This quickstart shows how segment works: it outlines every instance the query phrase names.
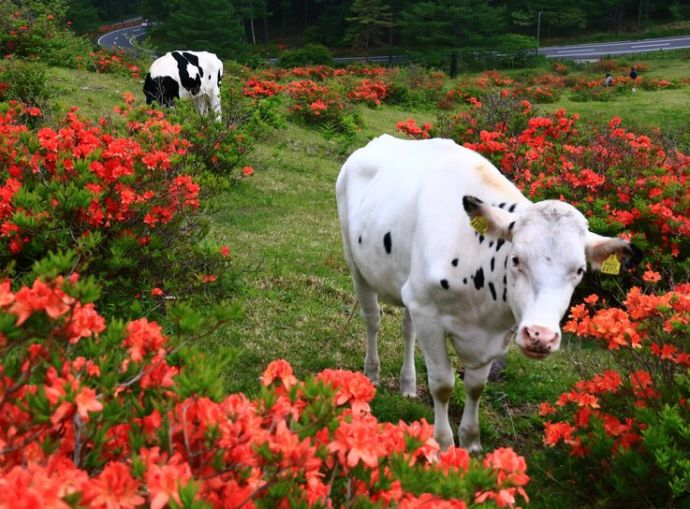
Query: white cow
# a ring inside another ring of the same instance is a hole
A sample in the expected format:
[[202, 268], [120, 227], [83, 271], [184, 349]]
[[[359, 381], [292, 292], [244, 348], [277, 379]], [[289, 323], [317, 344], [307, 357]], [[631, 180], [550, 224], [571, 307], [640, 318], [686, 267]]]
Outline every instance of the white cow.
[[192, 100], [198, 112], [205, 116], [209, 108], [214, 111], [219, 121], [221, 117], [221, 107], [220, 88], [223, 71], [223, 63], [215, 54], [204, 51], [172, 51], [164, 55], [153, 62], [146, 76], [143, 89], [148, 105], [155, 101], [164, 106], [172, 106], [175, 100], [179, 98]]
[[586, 261], [596, 270], [612, 253], [624, 264], [639, 260], [639, 250], [623, 239], [602, 237], [588, 231], [587, 219], [570, 204], [553, 200], [532, 203], [484, 157], [447, 139], [412, 141], [382, 135], [352, 154], [342, 167], [335, 187], [344, 248], [367, 329], [368, 342], [365, 360], [365, 373], [374, 383], [378, 383], [380, 366], [377, 350], [377, 335], [380, 317], [378, 297], [404, 307], [403, 334], [405, 338], [405, 351], [400, 380], [402, 394], [416, 396], [416, 376], [414, 362], [415, 332], [425, 356], [430, 390], [434, 401], [435, 439], [445, 448], [455, 443], [448, 418], [448, 403], [453, 390], [454, 376], [447, 349], [447, 334], [465, 367], [464, 384], [467, 397], [459, 431], [459, 444], [473, 452], [480, 451], [478, 401], [486, 381], [492, 361], [504, 355], [513, 337], [520, 350], [531, 359], [542, 359], [559, 348], [561, 337], [559, 322], [567, 310], [574, 290], [586, 271]]

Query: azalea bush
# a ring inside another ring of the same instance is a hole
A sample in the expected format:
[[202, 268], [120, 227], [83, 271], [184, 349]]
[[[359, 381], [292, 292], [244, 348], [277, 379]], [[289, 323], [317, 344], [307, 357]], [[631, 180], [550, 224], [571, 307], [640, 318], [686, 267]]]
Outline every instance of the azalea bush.
[[[629, 291], [622, 307], [607, 307], [595, 294], [571, 309], [569, 319], [563, 330], [609, 350], [607, 368], [597, 373], [583, 373], [583, 379], [554, 402], [544, 402], [539, 410], [545, 420], [544, 444], [555, 449], [549, 467], [557, 477], [571, 479], [581, 496], [605, 505], [609, 502], [628, 507], [684, 507], [690, 503], [690, 465], [687, 454], [690, 449], [690, 346], [687, 340], [690, 324], [690, 284], [684, 283], [667, 292], [645, 292], [636, 286]], [[648, 270], [647, 278], [652, 282], [661, 278], [658, 274]], [[583, 363], [589, 370], [592, 364]]]
[[191, 143], [181, 136], [181, 127], [168, 121], [160, 111], [149, 110], [143, 119], [127, 118], [134, 100], [130, 93], [119, 109], [122, 119], [94, 124], [80, 118], [77, 111], [69, 112], [56, 128], [29, 129], [21, 120], [26, 114], [41, 113], [19, 105], [0, 104], [0, 167], [6, 176], [0, 187], [0, 259], [6, 274], [31, 278], [35, 262], [57, 253], [71, 253], [78, 270], [98, 278], [108, 291], [104, 294], [109, 304], [119, 309], [132, 306], [132, 297], [148, 293], [152, 288], [164, 286], [169, 290], [186, 294], [201, 284], [200, 275], [208, 272], [211, 265], [224, 263], [214, 248], [205, 248], [203, 241], [208, 228], [198, 215], [200, 185], [184, 164]]
[[[14, 288], [9, 278], [0, 282], [0, 349], [4, 351], [0, 383], [0, 505], [47, 507], [234, 507], [514, 507], [527, 497], [524, 488], [528, 481], [525, 460], [510, 449], [498, 449], [481, 458], [471, 458], [465, 450], [454, 447], [442, 452], [432, 437], [433, 428], [424, 421], [407, 424], [379, 423], [369, 409], [376, 389], [363, 374], [329, 369], [300, 382], [286, 361], [273, 361], [262, 375], [260, 392], [254, 400], [242, 394], [224, 395], [219, 387], [219, 363], [182, 362], [192, 356], [179, 341], [175, 346], [157, 323], [142, 318], [125, 323], [113, 320], [109, 325], [90, 302], [98, 288], [75, 274], [35, 280], [30, 286]], [[185, 309], [175, 327], [182, 333], [190, 333], [200, 319]]]
[[381, 81], [366, 79], [359, 81], [348, 94], [348, 98], [353, 102], [363, 102], [369, 106], [374, 107], [381, 105], [389, 94], [389, 87], [385, 82]]
[[33, 60], [37, 60], [49, 65], [72, 67], [76, 67], [78, 62], [77, 58], [87, 56], [91, 50], [91, 44], [87, 39], [78, 37], [72, 33], [65, 18], [66, 8], [66, 3], [60, 0], [48, 2], [0, 2], [0, 54], [6, 58], [19, 58]]
[[43, 64], [37, 63], [31, 63], [20, 61], [8, 61], [0, 64], [0, 101], [8, 101], [13, 100], [44, 109], [46, 108], [48, 99], [52, 96], [52, 89], [48, 85], [47, 69]]
[[346, 105], [340, 94], [325, 84], [320, 84], [312, 80], [297, 80], [287, 84], [286, 91], [291, 101], [288, 107], [291, 115], [308, 124], [315, 125], [330, 126], [342, 130], [349, 130], [350, 126], [347, 117]]
[[77, 67], [83, 69], [99, 73], [110, 73], [123, 75], [131, 77], [138, 80], [141, 76], [141, 68], [122, 50], [114, 50], [108, 51], [101, 49], [99, 51], [90, 51], [87, 57], [79, 56], [76, 57]]
[[614, 117], [607, 125], [582, 124], [577, 114], [569, 114], [563, 110], [548, 115], [534, 115], [530, 102], [522, 101], [518, 109], [510, 97], [495, 96], [492, 103], [482, 104], [453, 115], [441, 115], [434, 133], [450, 138], [485, 155], [532, 200], [563, 199], [577, 207], [588, 217], [591, 230], [608, 235], [623, 235], [639, 245], [655, 267], [663, 267], [665, 281], [671, 283], [685, 280], [690, 272], [690, 182], [688, 172], [690, 157], [673, 146], [665, 146], [664, 140], [651, 134], [637, 134], [622, 127], [620, 117]]

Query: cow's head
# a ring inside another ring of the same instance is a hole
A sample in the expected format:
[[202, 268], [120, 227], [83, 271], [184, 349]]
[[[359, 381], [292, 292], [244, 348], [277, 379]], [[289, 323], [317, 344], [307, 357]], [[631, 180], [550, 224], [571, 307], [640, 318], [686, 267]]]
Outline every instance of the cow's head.
[[638, 262], [641, 257], [639, 249], [623, 239], [603, 237], [588, 231], [588, 223], [584, 216], [571, 205], [555, 200], [547, 200], [531, 204], [513, 213], [502, 208], [491, 206], [472, 196], [464, 196], [463, 206], [471, 218], [482, 217], [486, 235], [510, 240], [507, 262], [507, 300], [517, 324], [515, 341], [526, 356], [540, 360], [559, 348], [561, 339], [560, 321], [568, 309], [573, 292], [587, 270], [587, 261], [593, 270], [599, 270], [606, 259], [614, 254], [623, 267]]

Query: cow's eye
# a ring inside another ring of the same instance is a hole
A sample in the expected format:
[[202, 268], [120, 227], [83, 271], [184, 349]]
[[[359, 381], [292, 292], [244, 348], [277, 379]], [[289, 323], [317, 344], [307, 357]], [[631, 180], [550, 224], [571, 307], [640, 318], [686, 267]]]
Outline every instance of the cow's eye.
[[512, 259], [512, 263], [514, 267], [515, 267], [519, 266], [520, 262], [519, 258], [517, 256], [513, 256]]
[[579, 267], [576, 272], [578, 276], [582, 276], [585, 272], [585, 269], [583, 267]]

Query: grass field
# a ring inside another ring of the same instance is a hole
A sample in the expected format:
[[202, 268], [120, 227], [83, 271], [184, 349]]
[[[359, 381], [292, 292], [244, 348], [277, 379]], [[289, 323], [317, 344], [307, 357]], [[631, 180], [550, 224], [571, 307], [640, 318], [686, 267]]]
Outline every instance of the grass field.
[[[334, 192], [335, 178], [347, 154], [377, 134], [395, 132], [395, 123], [413, 116], [418, 120], [434, 120], [434, 112], [414, 112], [388, 107], [360, 110], [363, 126], [349, 144], [325, 139], [319, 132], [288, 123], [286, 127], [269, 133], [257, 143], [249, 161], [256, 174], [212, 198], [212, 238], [231, 247], [233, 272], [238, 282], [235, 294], [226, 297], [242, 304], [244, 316], [203, 339], [200, 346], [212, 359], [229, 346], [239, 352], [225, 373], [227, 391], [252, 393], [258, 389], [257, 379], [268, 362], [279, 357], [291, 362], [299, 378], [326, 368], [363, 369], [364, 327], [357, 313], [348, 270], [342, 255]], [[563, 352], [543, 362], [530, 361], [511, 349], [503, 379], [488, 386], [482, 401], [480, 420], [485, 448], [511, 446], [527, 457], [534, 480], [528, 491], [534, 508], [577, 507], [577, 494], [561, 481], [550, 479], [548, 473], [540, 471], [538, 459], [545, 449], [541, 442], [542, 426], [535, 410], [539, 402], [554, 399], [577, 379], [577, 365], [601, 360], [575, 340], [566, 338]], [[381, 385], [373, 408], [379, 418], [388, 420], [432, 418], [432, 409], [426, 386], [426, 373], [420, 351], [416, 358], [420, 398], [411, 401], [398, 396], [398, 375], [402, 358], [399, 309], [384, 305], [379, 347], [382, 361]], [[687, 110], [690, 103], [690, 86], [679, 89], [637, 93], [622, 100], [606, 103], [574, 103], [567, 99], [540, 108], [550, 110], [562, 107], [590, 118], [619, 115], [631, 123], [649, 126], [687, 128]], [[125, 90], [140, 98], [140, 83], [128, 79], [59, 69], [54, 74], [58, 93], [53, 102], [62, 110], [77, 104], [87, 116], [108, 115]], [[655, 61], [651, 64], [654, 74], [682, 77], [690, 75], [690, 61]], [[458, 426], [463, 399], [462, 383], [459, 379], [451, 406], [452, 426]]]

